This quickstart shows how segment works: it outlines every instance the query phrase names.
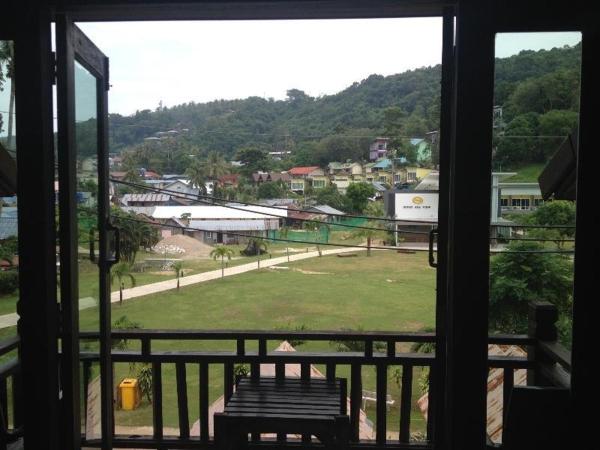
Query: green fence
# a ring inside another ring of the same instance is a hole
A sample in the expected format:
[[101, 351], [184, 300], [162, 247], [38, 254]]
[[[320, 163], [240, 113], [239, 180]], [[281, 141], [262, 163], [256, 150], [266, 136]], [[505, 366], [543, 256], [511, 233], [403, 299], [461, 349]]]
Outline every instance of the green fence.
[[269, 239], [284, 239], [296, 242], [320, 244], [325, 244], [329, 242], [329, 231], [326, 226], [314, 231], [310, 230], [273, 230], [269, 231]]
[[271, 230], [269, 233], [269, 239], [284, 239], [297, 242], [308, 242], [316, 244], [326, 244], [330, 242], [332, 232], [342, 232], [351, 233], [356, 230], [350, 227], [367, 226], [368, 222], [366, 219], [358, 218], [341, 218], [341, 220], [337, 220], [328, 224], [314, 223], [316, 230], [299, 230], [295, 229], [279, 230]]

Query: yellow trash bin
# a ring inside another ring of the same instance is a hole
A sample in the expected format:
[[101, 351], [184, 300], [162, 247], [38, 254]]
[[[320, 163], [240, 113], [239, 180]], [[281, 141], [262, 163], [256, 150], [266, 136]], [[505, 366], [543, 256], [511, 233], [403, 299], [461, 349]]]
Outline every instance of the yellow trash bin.
[[119, 391], [121, 402], [121, 410], [132, 410], [136, 409], [139, 405], [141, 400], [141, 396], [140, 389], [138, 384], [138, 380], [134, 378], [125, 378], [119, 385]]

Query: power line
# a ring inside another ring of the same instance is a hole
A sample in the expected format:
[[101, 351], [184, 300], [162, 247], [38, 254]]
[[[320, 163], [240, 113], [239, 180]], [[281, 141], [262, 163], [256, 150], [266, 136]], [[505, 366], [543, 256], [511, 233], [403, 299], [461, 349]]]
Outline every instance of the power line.
[[[429, 224], [422, 221], [386, 218], [370, 216], [345, 214], [327, 213], [320, 214], [333, 217], [346, 218], [362, 219], [389, 222], [409, 222], [417, 224]], [[181, 196], [182, 193], [173, 190], [157, 188], [110, 178], [109, 181], [154, 192], [173, 194], [174, 197]], [[274, 206], [268, 206], [250, 202], [244, 202], [238, 201], [239, 204], [248, 206], [265, 207], [281, 210], [305, 213], [312, 213], [310, 211], [299, 209]], [[226, 202], [230, 202], [230, 200], [213, 196], [198, 194], [184, 194], [187, 195], [208, 199], [213, 201]], [[187, 197], [183, 197], [183, 199], [202, 202], [200, 200]], [[220, 205], [225, 207], [229, 207], [229, 205]], [[432, 225], [438, 222], [431, 222]], [[261, 213], [267, 215], [272, 215], [265, 213]]]
[[[269, 237], [250, 235], [242, 233], [232, 232], [227, 231], [223, 234], [239, 237], [243, 237], [251, 239], [256, 239], [280, 242], [305, 244], [321, 246], [329, 246], [349, 248], [373, 249], [382, 250], [399, 250], [399, 247], [370, 246], [346, 244], [328, 243], [317, 242], [313, 241], [297, 240]], [[214, 232], [214, 230], [207, 230], [201, 228], [177, 225], [164, 224], [151, 221], [147, 221], [130, 217], [126, 217], [118, 216], [116, 220], [126, 220], [149, 225], [154, 225], [159, 227], [163, 227], [179, 229], [186, 231]], [[413, 249], [416, 251], [430, 251], [427, 249]]]
[[[298, 220], [304, 222], [316, 223], [328, 226], [340, 226], [348, 228], [377, 231], [388, 231], [392, 233], [397, 232], [402, 234], [423, 235], [428, 235], [429, 233], [425, 231], [401, 230], [386, 229], [339, 223], [332, 223], [315, 219], [306, 219], [296, 218], [293, 220]], [[138, 187], [154, 192], [163, 193], [177, 193], [170, 196], [187, 200], [197, 203], [201, 203], [207, 205], [214, 205], [214, 203], [206, 200], [192, 199], [183, 196], [176, 191], [140, 185], [136, 183], [123, 182], [111, 179], [111, 181], [131, 186]], [[490, 240], [523, 241], [548, 242], [574, 242], [574, 239], [525, 238], [499, 237], [490, 237]], [[284, 208], [282, 207], [272, 207], [258, 204], [238, 202], [242, 205], [251, 206], [266, 207], [276, 209], [281, 209], [286, 211], [311, 212], [310, 211]], [[220, 206], [231, 209], [247, 212], [248, 209], [239, 207], [229, 204], [218, 205]], [[288, 216], [282, 216], [271, 213], [256, 211], [252, 211], [267, 216], [288, 219]], [[227, 201], [227, 200], [211, 196], [201, 196], [212, 200]], [[545, 228], [548, 226], [540, 226], [530, 225], [531, 228]], [[334, 216], [339, 216], [332, 213], [324, 213], [321, 215]], [[422, 225], [429, 225], [429, 223], [418, 222]], [[404, 220], [396, 219], [388, 219], [404, 222]], [[551, 226], [554, 228], [564, 228], [561, 226]], [[185, 195], [196, 195], [183, 193]], [[376, 218], [379, 220], [385, 220], [381, 218]]]
[[[269, 241], [306, 244], [320, 246], [329, 246], [347, 248], [356, 248], [376, 250], [392, 250], [394, 251], [403, 250], [403, 247], [377, 246], [371, 246], [333, 243], [324, 243], [312, 241], [298, 240], [250, 235], [228, 231], [223, 234], [239, 237], [243, 237], [251, 239], [257, 239]], [[143, 224], [184, 230], [189, 231], [214, 232], [214, 230], [207, 230], [195, 227], [176, 225], [163, 224], [155, 222], [138, 219], [131, 217], [124, 217], [120, 216], [116, 220], [125, 220]], [[491, 253], [510, 253], [533, 254], [571, 254], [575, 251], [563, 250], [498, 250]], [[429, 248], [411, 248], [411, 251], [429, 252]]]
[[[394, 231], [381, 228], [339, 223], [333, 223], [315, 219], [310, 219], [294, 218], [294, 220], [298, 220], [302, 222], [316, 223], [328, 226], [338, 226], [356, 229], [379, 231]], [[270, 217], [275, 217], [283, 219], [289, 219], [289, 216], [278, 215], [271, 213], [251, 210], [233, 205], [229, 203], [218, 205], [226, 208], [246, 212], [253, 212]], [[207, 205], [214, 205], [214, 203], [207, 200], [193, 199], [179, 195], [175, 195], [171, 194], [172, 197], [188, 200], [194, 203], [201, 203]], [[164, 193], [165, 191], [172, 192], [174, 191], [165, 190], [158, 188], [152, 188], [148, 187], [147, 189], [155, 192]], [[406, 234], [415, 234], [428, 235], [428, 232], [406, 231]], [[259, 206], [265, 208], [273, 208], [268, 206], [262, 205], [243, 203], [238, 204], [249, 206]], [[290, 209], [275, 207], [272, 209], [283, 209], [290, 212]], [[296, 210], [301, 212], [314, 213], [310, 211]], [[333, 215], [330, 213], [324, 213], [320, 215]], [[216, 197], [207, 196], [208, 198], [217, 199]], [[184, 194], [185, 195], [194, 195], [192, 194]]]

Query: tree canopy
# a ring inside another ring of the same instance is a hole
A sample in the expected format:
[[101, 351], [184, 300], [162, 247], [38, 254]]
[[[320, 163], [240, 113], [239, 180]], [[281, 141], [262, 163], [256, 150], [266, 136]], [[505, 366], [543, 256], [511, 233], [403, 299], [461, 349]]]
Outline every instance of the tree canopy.
[[[416, 137], [424, 138], [427, 132], [439, 129], [441, 65], [420, 68], [389, 76], [371, 75], [336, 94], [313, 97], [298, 89], [288, 89], [286, 99], [278, 100], [255, 97], [232, 100], [217, 100], [205, 103], [191, 102], [167, 108], [161, 106], [153, 110], [141, 110], [130, 116], [110, 115], [111, 149], [133, 156], [141, 167], [165, 173], [183, 172], [194, 158], [205, 159], [211, 154], [217, 153], [230, 160], [236, 159], [246, 164], [241, 171], [247, 175], [256, 170], [285, 170], [294, 165], [324, 165], [332, 161], [359, 160], [367, 158], [369, 144], [374, 137], [389, 135], [391, 148], [397, 156], [405, 156], [410, 162], [415, 160], [414, 148], [409, 145], [409, 138]], [[579, 72], [581, 48], [579, 44], [575, 46], [536, 51], [525, 51], [507, 58], [496, 58], [494, 104], [503, 108], [502, 119], [495, 131], [496, 165], [509, 170], [524, 164], [544, 161], [560, 145], [560, 140], [577, 122], [579, 103]], [[272, 151], [291, 151], [291, 157], [275, 162], [267, 153]], [[155, 136], [168, 130], [174, 130], [173, 137]], [[554, 141], [547, 136], [558, 136]]]

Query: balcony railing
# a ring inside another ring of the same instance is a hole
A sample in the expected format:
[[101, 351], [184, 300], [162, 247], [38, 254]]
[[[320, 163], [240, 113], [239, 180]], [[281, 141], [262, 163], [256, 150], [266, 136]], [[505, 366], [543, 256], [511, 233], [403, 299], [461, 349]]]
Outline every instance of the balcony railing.
[[[175, 449], [212, 447], [214, 443], [209, 426], [209, 389], [221, 383], [213, 381], [216, 373], [222, 376], [222, 391], [225, 402], [234, 392], [236, 365], [248, 365], [251, 377], [260, 375], [260, 364], [274, 365], [276, 377], [285, 377], [286, 365], [299, 365], [301, 378], [309, 379], [312, 366], [320, 367], [328, 379], [341, 376], [348, 378], [352, 447], [386, 448], [431, 448], [434, 420], [428, 420], [423, 437], [417, 441], [411, 439], [414, 377], [416, 370], [433, 367], [436, 353], [415, 353], [398, 350], [412, 343], [435, 343], [435, 335], [431, 333], [279, 331], [249, 331], [133, 330], [112, 332], [113, 340], [127, 340], [130, 350], [112, 350], [112, 364], [135, 363], [148, 363], [152, 371], [152, 419], [153, 433], [146, 436], [116, 434], [113, 445], [117, 448], [166, 448]], [[503, 370], [502, 397], [505, 405], [515, 383], [515, 370], [527, 370], [527, 385], [549, 385], [569, 387], [570, 353], [556, 342], [556, 309], [550, 304], [537, 303], [530, 307], [530, 329], [528, 335], [490, 335], [488, 344], [517, 346], [526, 349], [527, 356], [489, 356], [489, 368]], [[11, 379], [13, 398], [13, 427], [20, 424], [21, 390], [18, 359], [14, 358], [0, 365], [0, 401], [6, 419], [7, 380]], [[360, 429], [364, 376], [363, 368], [374, 368], [375, 394], [374, 435], [372, 440], [361, 439]], [[389, 439], [388, 394], [390, 367], [400, 368], [398, 423], [392, 426], [399, 431], [397, 438]], [[176, 387], [176, 406], [179, 432], [178, 436], [165, 436], [163, 393], [167, 381]], [[309, 348], [320, 342], [347, 343], [351, 351], [341, 351], [330, 346], [318, 351], [278, 351], [269, 349], [284, 340], [306, 342]], [[98, 352], [82, 352], [84, 399], [87, 399], [92, 365], [99, 361]], [[434, 371], [430, 370], [426, 383], [429, 389], [427, 416], [432, 419], [436, 401]], [[192, 399], [187, 384], [187, 374], [194, 365], [199, 375], [198, 397]], [[189, 409], [190, 402], [197, 402], [199, 431], [195, 436], [190, 434]], [[278, 440], [252, 435], [252, 445], [277, 445], [286, 437], [278, 436]], [[190, 342], [187, 351], [162, 350], [164, 342]], [[19, 342], [15, 339], [0, 347], [0, 357], [17, 348]], [[9, 422], [5, 419], [0, 449], [5, 450], [8, 437]], [[290, 436], [288, 440], [293, 445], [313, 446], [316, 441], [300, 440]], [[175, 366], [174, 380], [166, 380], [164, 368], [166, 364]], [[84, 438], [84, 447], [100, 447], [100, 440]], [[199, 341], [205, 347], [217, 345], [219, 350], [192, 350]], [[81, 333], [82, 340], [98, 340], [98, 333]]]
[[[0, 343], [0, 450], [7, 449], [8, 444], [18, 439], [22, 436], [22, 406], [21, 395], [22, 391], [19, 358], [15, 353], [18, 353], [19, 340], [17, 337], [13, 337]], [[12, 404], [12, 411], [8, 406]]]

